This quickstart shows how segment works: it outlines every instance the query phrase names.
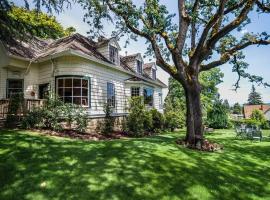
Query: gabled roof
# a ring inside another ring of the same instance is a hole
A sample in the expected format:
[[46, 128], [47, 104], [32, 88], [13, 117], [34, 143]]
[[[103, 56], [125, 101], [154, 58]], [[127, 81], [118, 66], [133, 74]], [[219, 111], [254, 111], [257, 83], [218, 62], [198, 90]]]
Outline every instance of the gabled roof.
[[139, 53], [135, 53], [137, 54], [133, 54], [121, 57], [122, 62], [128, 63], [129, 62], [135, 61], [138, 56], [142, 57], [141, 56], [141, 54]]
[[73, 49], [71, 50], [79, 51], [87, 55], [92, 56], [98, 59], [111, 63], [110, 61], [99, 52], [97, 51], [96, 44], [95, 42], [79, 34], [74, 34], [74, 35], [60, 39], [57, 40], [48, 45], [37, 57], [38, 59], [43, 58], [47, 56], [62, 52], [66, 50]]
[[37, 57], [37, 55], [43, 51], [49, 43], [49, 41], [44, 40], [34, 37], [28, 42], [20, 41], [16, 40], [2, 41], [1, 42], [9, 55], [22, 57], [23, 58], [32, 59], [36, 57]]
[[116, 38], [114, 37], [109, 38], [101, 37], [100, 37], [96, 43], [96, 47], [99, 48], [107, 45], [112, 41], [116, 43], [118, 49], [120, 50], [121, 48], [118, 43]]
[[[36, 61], [38, 61], [57, 54], [71, 50], [87, 56], [93, 57], [97, 59], [105, 62], [109, 64], [115, 65], [110, 61], [98, 51], [99, 46], [111, 40], [109, 39], [105, 39], [102, 41], [96, 42], [80, 34], [77, 33], [70, 36], [55, 40], [44, 40], [34, 37], [26, 42], [18, 41], [8, 42], [2, 42], [4, 47], [9, 55], [20, 57], [23, 59], [30, 59]], [[126, 63], [129, 61], [136, 58], [142, 55], [139, 53], [128, 56], [120, 58], [120, 66], [122, 69], [131, 73], [135, 76], [140, 76]], [[153, 80], [147, 75], [143, 74], [144, 78]], [[161, 85], [158, 81], [155, 82]], [[161, 84], [166, 86], [164, 83]]]
[[254, 110], [259, 110], [263, 112], [265, 114], [269, 109], [270, 111], [270, 105], [263, 104], [261, 105], [244, 105], [244, 114], [245, 118], [250, 118], [251, 115]]
[[143, 70], [148, 70], [152, 68], [154, 64], [155, 65], [157, 64], [155, 62], [151, 62], [149, 63], [145, 63], [143, 67], [145, 69]]

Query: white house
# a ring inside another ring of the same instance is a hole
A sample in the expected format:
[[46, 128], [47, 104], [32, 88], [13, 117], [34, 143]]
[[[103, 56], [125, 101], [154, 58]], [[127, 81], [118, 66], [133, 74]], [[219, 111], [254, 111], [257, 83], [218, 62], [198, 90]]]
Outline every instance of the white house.
[[123, 57], [119, 55], [120, 47], [114, 38], [109, 39], [101, 38], [96, 42], [79, 34], [74, 35], [56, 40], [42, 40], [35, 38], [29, 43], [19, 42], [0, 43], [0, 99], [8, 99], [12, 93], [23, 92], [26, 99], [43, 99], [46, 94], [50, 91], [55, 92], [63, 101], [81, 105], [88, 108], [90, 118], [96, 118], [104, 116], [103, 109], [104, 103], [107, 102], [113, 107], [115, 116], [124, 116], [127, 112], [127, 107], [128, 99], [132, 96], [144, 96], [144, 101], [146, 106], [158, 109], [161, 113], [163, 111], [162, 92], [162, 88], [168, 87], [156, 77], [156, 72], [157, 68], [155, 63], [144, 63], [140, 53]]

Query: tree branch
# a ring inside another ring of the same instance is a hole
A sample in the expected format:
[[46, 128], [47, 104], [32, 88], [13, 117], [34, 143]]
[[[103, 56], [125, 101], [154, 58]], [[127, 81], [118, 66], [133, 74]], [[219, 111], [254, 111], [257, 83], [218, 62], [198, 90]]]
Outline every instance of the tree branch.
[[214, 35], [207, 41], [206, 48], [208, 51], [208, 53], [202, 57], [207, 57], [211, 51], [211, 49], [213, 49], [216, 43], [222, 38], [235, 29], [246, 19], [249, 12], [253, 7], [254, 4], [256, 0], [247, 0], [246, 3], [245, 7], [242, 10], [238, 17], [230, 23], [224, 27], [218, 32]]
[[256, 3], [259, 9], [260, 9], [264, 12], [265, 12], [269, 13], [270, 11], [270, 6], [267, 6], [263, 3], [258, 0], [256, 2]]
[[270, 40], [253, 40], [255, 41], [250, 41], [240, 44], [239, 44], [234, 47], [230, 49], [225, 51], [225, 53], [223, 53], [220, 59], [216, 61], [214, 61], [206, 65], [201, 65], [201, 70], [199, 71], [206, 71], [211, 69], [222, 65], [229, 61], [231, 57], [232, 56], [237, 52], [246, 48], [249, 46], [254, 45], [270, 45]]
[[221, 1], [218, 9], [216, 13], [210, 20], [204, 29], [200, 38], [199, 42], [195, 51], [191, 59], [192, 60], [196, 57], [198, 56], [202, 49], [206, 40], [210, 30], [218, 21], [220, 17], [224, 11], [225, 5], [227, 1], [228, 0], [219, 0]]
[[185, 0], [178, 0], [178, 4], [179, 20], [179, 27], [178, 36], [176, 42], [176, 48], [177, 52], [182, 53], [185, 42], [188, 29], [190, 22], [190, 18], [187, 14], [185, 10]]

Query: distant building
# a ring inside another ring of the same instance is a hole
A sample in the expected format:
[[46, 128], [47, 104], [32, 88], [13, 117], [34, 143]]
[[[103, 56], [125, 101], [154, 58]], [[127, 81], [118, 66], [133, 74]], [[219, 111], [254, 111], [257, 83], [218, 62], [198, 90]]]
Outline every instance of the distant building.
[[270, 121], [270, 105], [264, 104], [260, 105], [244, 105], [244, 109], [243, 107], [244, 113], [244, 118], [249, 119], [251, 115], [254, 110], [258, 110], [262, 111], [268, 121]]

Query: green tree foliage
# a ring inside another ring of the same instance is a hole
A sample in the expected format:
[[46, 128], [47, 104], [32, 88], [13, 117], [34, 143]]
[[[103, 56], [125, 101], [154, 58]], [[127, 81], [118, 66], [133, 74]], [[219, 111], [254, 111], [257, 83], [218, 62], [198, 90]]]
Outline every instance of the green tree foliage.
[[240, 104], [239, 103], [235, 103], [232, 108], [232, 113], [235, 114], [242, 114], [242, 108]]
[[110, 105], [106, 104], [105, 103], [104, 110], [105, 116], [101, 131], [104, 134], [111, 134], [113, 132], [114, 128], [115, 121], [115, 117], [112, 116], [113, 110], [113, 109]]
[[223, 102], [224, 107], [226, 108], [227, 112], [230, 112], [230, 107], [229, 103], [227, 99], [226, 98]]
[[144, 134], [145, 114], [145, 108], [144, 106], [142, 97], [134, 97], [130, 100], [129, 105], [129, 115], [128, 115], [126, 123], [129, 134], [130, 133], [137, 136], [141, 136]]
[[[202, 85], [202, 90], [201, 99], [203, 107], [203, 115], [205, 120], [207, 116], [207, 111], [212, 108], [214, 100], [217, 98], [218, 94], [218, 90], [217, 85], [221, 83], [224, 75], [220, 70], [220, 69], [216, 68], [206, 72], [201, 73], [200, 76], [200, 81]], [[179, 114], [181, 119], [184, 119], [185, 117], [180, 115], [185, 115], [185, 102], [186, 100], [183, 86], [177, 81], [175, 79], [171, 78], [169, 80], [169, 89], [168, 98], [167, 98], [169, 102], [174, 102], [168, 104], [169, 106], [173, 105], [174, 109], [178, 110], [176, 106], [180, 106], [179, 109]], [[179, 103], [178, 102], [174, 103], [175, 99], [178, 99]], [[166, 108], [166, 101], [165, 103], [165, 110]]]
[[223, 128], [228, 128], [229, 126], [228, 110], [227, 109], [224, 105], [223, 101], [218, 99], [219, 100], [216, 100], [211, 110], [208, 111], [207, 116], [207, 122], [209, 126], [209, 127], [214, 128], [218, 128], [216, 129]]
[[[18, 11], [17, 10], [15, 14], [13, 10], [15, 3], [11, 0], [0, 0], [0, 40], [10, 41], [14, 38], [18, 38], [22, 40], [27, 39], [31, 36], [39, 32], [43, 33], [40, 35], [48, 35], [48, 28], [42, 25], [48, 25], [54, 28], [55, 24], [53, 16], [51, 19], [48, 18], [48, 22], [51, 22], [53, 24], [48, 24], [43, 20], [47, 19], [41, 12], [42, 8], [50, 13], [54, 12], [58, 13], [62, 11], [66, 7], [70, 6], [73, 0], [33, 0], [32, 3], [36, 12], [30, 11], [25, 11], [29, 9], [29, 5], [30, 1], [24, 0], [25, 4], [24, 5], [25, 10]], [[55, 37], [59, 33], [56, 28], [56, 33], [52, 33], [49, 29], [50, 34]], [[39, 24], [38, 28], [43, 30], [37, 30], [37, 24]], [[43, 21], [39, 22], [37, 19], [41, 19]]]
[[185, 113], [184, 108], [185, 110], [185, 106], [184, 102], [181, 102], [181, 99], [176, 97], [176, 98], [171, 97], [173, 96], [167, 96], [164, 106], [164, 113], [165, 123], [164, 125], [166, 129], [168, 129], [173, 132], [176, 128], [183, 128], [185, 124]]
[[266, 121], [266, 120], [262, 111], [258, 110], [253, 110], [251, 114], [250, 119], [252, 119], [260, 123], [261, 125], [265, 123]]
[[24, 25], [25, 30], [22, 31], [27, 32], [27, 30], [31, 29], [31, 34], [40, 38], [44, 38], [45, 39], [50, 38], [55, 39], [63, 37], [71, 34], [76, 31], [76, 29], [72, 27], [70, 27], [65, 30], [62, 25], [58, 22], [57, 22], [55, 17], [46, 14], [41, 12], [37, 12], [37, 10], [28, 10], [24, 8], [16, 7], [12, 7], [11, 11], [8, 14], [10, 18], [19, 23]]
[[252, 88], [250, 93], [248, 97], [248, 104], [251, 105], [259, 105], [263, 104], [262, 98], [261, 96], [256, 90], [254, 85], [252, 85]]

